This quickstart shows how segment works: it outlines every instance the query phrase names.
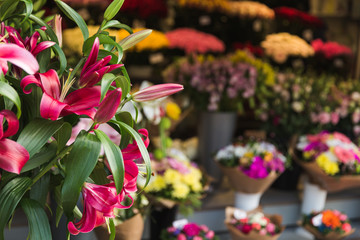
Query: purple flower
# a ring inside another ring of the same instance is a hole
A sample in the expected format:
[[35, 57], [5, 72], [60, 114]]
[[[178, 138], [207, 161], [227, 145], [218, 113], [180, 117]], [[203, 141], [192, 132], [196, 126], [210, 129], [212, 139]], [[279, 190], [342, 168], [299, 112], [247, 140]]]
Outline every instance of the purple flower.
[[319, 141], [315, 142], [312, 142], [307, 145], [304, 149], [304, 151], [311, 151], [313, 150], [320, 153], [323, 152], [327, 151], [328, 150], [328, 146], [324, 143]]
[[182, 174], [186, 174], [189, 173], [189, 169], [182, 163], [172, 158], [168, 158], [168, 162], [171, 168], [172, 168], [178, 171]]
[[248, 167], [240, 167], [241, 169], [244, 173], [245, 174], [251, 178], [258, 179], [266, 178], [268, 175], [269, 174], [266, 167], [264, 166], [264, 162], [260, 156], [255, 156], [253, 160], [253, 163]]

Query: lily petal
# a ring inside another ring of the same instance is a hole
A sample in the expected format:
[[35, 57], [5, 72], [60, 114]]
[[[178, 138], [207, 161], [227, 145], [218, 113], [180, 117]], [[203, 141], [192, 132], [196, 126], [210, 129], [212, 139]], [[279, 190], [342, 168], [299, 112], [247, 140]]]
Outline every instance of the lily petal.
[[59, 78], [56, 71], [54, 69], [50, 69], [50, 70], [44, 73], [41, 73], [34, 75], [38, 78], [40, 78], [41, 83], [43, 91], [47, 94], [53, 98], [58, 100], [60, 97], [60, 91], [61, 87], [60, 83]]
[[[39, 67], [38, 63], [33, 55], [28, 51], [14, 44], [8, 43], [6, 44], [0, 44], [0, 59], [3, 60], [8, 61], [13, 64], [21, 68], [25, 71], [30, 74], [33, 74], [38, 71]], [[4, 74], [6, 73], [5, 71]]]
[[171, 95], [179, 91], [183, 90], [183, 85], [179, 84], [168, 83], [166, 84], [160, 84], [151, 86], [141, 90], [137, 92], [132, 95], [134, 101], [138, 102], [142, 102], [154, 100]]
[[12, 140], [5, 138], [0, 140], [0, 168], [1, 168], [9, 172], [20, 174], [21, 170], [26, 163], [29, 159], [29, 154], [25, 148], [16, 142]]
[[31, 88], [28, 90], [24, 89], [30, 84], [34, 84], [41, 88], [42, 88], [43, 92], [44, 91], [42, 87], [42, 86], [39, 76], [37, 79], [36, 75], [28, 75], [23, 78], [20, 83], [20, 87], [22, 88], [24, 93], [27, 94], [31, 93], [32, 92], [32, 88]]
[[[133, 160], [141, 158], [142, 155], [135, 140], [133, 143], [128, 145], [126, 148], [121, 150], [123, 155], [123, 159], [126, 160]], [[145, 146], [148, 147], [150, 141], [148, 135], [148, 131], [145, 129], [141, 129], [137, 131], [145, 137], [143, 140]]]
[[[99, 222], [97, 214], [98, 214], [96, 210], [89, 205], [88, 204], [84, 204], [84, 208], [83, 215], [80, 221], [74, 224], [73, 222], [69, 222], [68, 225], [68, 229], [71, 234], [76, 235], [80, 233], [80, 232], [85, 233], [92, 231], [95, 227], [97, 222]], [[101, 215], [102, 216], [100, 212], [99, 215]]]
[[86, 61], [84, 65], [83, 69], [81, 73], [82, 76], [87, 69], [87, 68], [96, 62], [98, 56], [99, 48], [100, 43], [98, 37], [96, 37], [94, 41], [93, 46], [87, 60]]
[[[95, 86], [95, 87], [79, 89], [71, 93], [65, 98], [64, 103], [68, 104], [68, 105], [64, 110], [63, 114], [61, 115], [66, 115], [71, 112], [71, 113], [82, 114], [86, 113], [90, 111], [89, 113], [95, 113], [95, 109], [91, 110], [93, 108], [99, 106], [100, 99], [101, 95], [101, 90], [99, 86]], [[93, 118], [94, 114], [91, 115], [85, 114]]]
[[40, 42], [32, 51], [32, 53], [34, 56], [38, 56], [36, 55], [38, 54], [42, 51], [46, 49], [55, 45], [57, 43], [50, 41], [42, 41], [44, 42]]
[[42, 117], [46, 119], [50, 119], [54, 121], [58, 119], [62, 111], [66, 106], [67, 108], [67, 104], [59, 101], [50, 96], [46, 93], [43, 93], [43, 94], [40, 105], [40, 113]]
[[119, 106], [121, 101], [121, 97], [122, 93], [121, 88], [118, 88], [108, 93], [99, 106], [99, 107], [94, 117], [94, 122], [98, 124], [105, 123], [109, 121], [115, 114]]
[[[19, 122], [16, 116], [12, 111], [8, 110], [3, 110], [1, 111], [0, 112], [0, 139], [8, 137], [14, 135], [18, 131], [19, 127]], [[3, 130], [3, 118], [5, 118], [8, 124], [7, 130], [4, 133]]]

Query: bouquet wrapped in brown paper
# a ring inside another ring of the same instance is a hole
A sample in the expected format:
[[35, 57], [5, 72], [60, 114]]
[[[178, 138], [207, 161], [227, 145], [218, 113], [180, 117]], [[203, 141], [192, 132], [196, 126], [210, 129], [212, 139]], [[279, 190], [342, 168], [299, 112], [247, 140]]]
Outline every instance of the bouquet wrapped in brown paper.
[[302, 136], [297, 140], [296, 151], [294, 146], [289, 150], [294, 160], [303, 168], [309, 176], [311, 182], [318, 185], [325, 190], [329, 192], [335, 192], [350, 188], [359, 187], [360, 185], [360, 149], [344, 135], [338, 132], [330, 133], [325, 131], [318, 134]]
[[339, 240], [344, 238], [352, 234], [356, 230], [351, 227], [348, 217], [344, 214], [339, 211], [335, 210], [325, 210], [318, 212], [313, 212], [307, 215], [304, 215], [302, 224], [305, 229], [315, 236], [316, 239], [327, 240]]
[[278, 215], [265, 215], [258, 209], [252, 211], [246, 212], [236, 208], [231, 207], [227, 207], [225, 211], [225, 224], [230, 232], [232, 240], [274, 240], [278, 239], [280, 235], [283, 231], [285, 227], [281, 226], [282, 217]]
[[[116, 233], [115, 234], [115, 240], [141, 240], [142, 235], [144, 228], [144, 221], [142, 215], [139, 213], [129, 219], [115, 226]], [[110, 235], [107, 228], [106, 224], [104, 224], [95, 229], [95, 232], [98, 240], [109, 239]]]
[[284, 172], [286, 158], [278, 151], [274, 145], [264, 141], [254, 142], [249, 141], [246, 144], [242, 143], [235, 143], [220, 149], [216, 155], [215, 159], [224, 173], [229, 179], [231, 186], [238, 192], [253, 194], [254, 193], [262, 193], [273, 183], [280, 173]]

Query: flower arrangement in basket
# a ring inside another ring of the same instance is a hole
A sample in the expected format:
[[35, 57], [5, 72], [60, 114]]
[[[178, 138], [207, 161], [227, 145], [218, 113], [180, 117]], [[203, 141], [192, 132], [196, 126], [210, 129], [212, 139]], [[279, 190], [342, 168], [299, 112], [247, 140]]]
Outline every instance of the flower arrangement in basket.
[[[157, 99], [174, 93], [184, 88], [179, 85], [169, 84], [150, 87], [137, 92], [130, 93], [131, 87], [130, 78], [121, 61], [123, 51], [131, 47], [149, 34], [143, 33], [132, 35], [117, 44], [106, 30], [110, 27], [118, 28], [124, 26], [113, 19], [122, 5], [123, 0], [114, 0], [105, 11], [102, 24], [95, 34], [91, 36], [86, 24], [77, 12], [60, 0], [55, 0], [58, 9], [77, 24], [82, 32], [83, 46], [82, 58], [75, 65], [68, 65], [67, 59], [61, 48], [61, 17], [52, 16], [53, 28], [40, 18], [41, 8], [46, 1], [37, 2], [29, 1], [2, 1], [0, 5], [1, 18], [0, 71], [0, 117], [1, 121], [0, 134], [0, 172], [1, 176], [0, 193], [0, 239], [4, 239], [4, 229], [8, 224], [17, 208], [22, 209], [28, 218], [31, 239], [51, 239], [50, 223], [46, 212], [47, 198], [51, 194], [58, 211], [52, 211], [58, 223], [64, 214], [67, 220], [68, 236], [90, 231], [107, 221], [111, 231], [114, 231], [114, 208], [126, 209], [133, 204], [125, 205], [126, 199], [131, 199], [130, 194], [137, 191], [137, 179], [139, 175], [143, 178], [146, 186], [150, 180], [151, 172], [150, 159], [147, 149], [149, 142], [147, 129], [136, 129], [129, 112], [122, 109], [125, 103], [131, 101], [139, 102]], [[85, 118], [92, 121], [90, 128], [80, 132], [72, 143], [67, 144], [76, 123]], [[121, 144], [115, 144], [99, 126], [111, 122], [112, 131], [121, 134]], [[140, 158], [145, 161], [138, 163], [146, 169], [140, 175], [138, 165], [134, 161]], [[81, 199], [84, 211], [79, 210], [77, 204]], [[105, 45], [104, 49], [100, 49], [100, 45]]]
[[285, 169], [285, 165], [286, 159], [284, 155], [279, 152], [273, 144], [263, 141], [249, 141], [244, 143], [240, 142], [229, 145], [219, 150], [215, 156], [215, 161], [217, 161], [222, 170], [227, 176], [231, 185], [236, 191], [246, 193], [263, 193], [271, 184]]
[[312, 181], [318, 184], [323, 188], [329, 191], [337, 191], [348, 188], [360, 186], [360, 149], [347, 137], [344, 134], [337, 132], [332, 133], [324, 131], [317, 134], [301, 136], [298, 141], [296, 148], [302, 155], [301, 157], [295, 153], [293, 154], [295, 159], [306, 171], [310, 176]]
[[248, 212], [238, 209], [231, 207], [227, 207], [225, 211], [225, 217], [226, 215], [225, 224], [230, 232], [232, 240], [274, 240], [278, 239], [280, 235], [284, 229], [281, 225], [282, 217], [278, 215], [267, 215], [260, 211], [256, 210]]
[[302, 225], [305, 229], [311, 233], [318, 239], [327, 240], [325, 239], [332, 240], [337, 240], [342, 239], [350, 235], [355, 231], [350, 224], [348, 217], [344, 214], [337, 210], [331, 210], [327, 209], [322, 211], [316, 212], [315, 211], [307, 215], [303, 215]]
[[274, 19], [275, 15], [274, 10], [273, 10], [264, 4], [258, 2], [252, 1], [243, 1], [239, 2], [231, 2], [227, 3], [229, 4], [228, 14], [237, 16], [242, 19], [249, 18], [271, 19]]
[[192, 223], [187, 223], [177, 227], [173, 226], [163, 230], [161, 234], [161, 240], [217, 240], [220, 238], [219, 237], [215, 235], [214, 231], [210, 230], [206, 225], [200, 225], [196, 223], [190, 222]]
[[215, 57], [211, 55], [200, 55], [198, 56], [190, 56], [180, 59], [168, 67], [163, 73], [165, 82], [172, 82], [181, 83], [185, 85], [188, 92], [189, 100], [193, 102], [195, 106], [201, 110], [213, 111], [235, 111], [242, 108], [241, 103], [246, 101], [255, 95], [255, 91], [257, 78], [258, 74], [256, 68], [250, 64], [245, 62], [232, 62], [229, 56], [223, 57]]

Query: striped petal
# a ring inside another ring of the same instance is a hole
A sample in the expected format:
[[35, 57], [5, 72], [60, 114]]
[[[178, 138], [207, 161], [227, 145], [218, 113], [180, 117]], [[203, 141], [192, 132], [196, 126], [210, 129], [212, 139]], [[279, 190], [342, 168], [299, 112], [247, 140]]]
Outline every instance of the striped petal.
[[62, 111], [67, 105], [68, 104], [59, 101], [55, 99], [48, 95], [49, 94], [44, 93], [41, 100], [40, 107], [40, 113], [42, 117], [46, 119], [50, 119], [53, 121], [57, 120], [59, 117]]
[[[0, 44], [0, 59], [3, 61], [7, 61], [21, 68], [25, 71], [30, 74], [34, 74], [38, 71], [39, 67], [38, 63], [33, 55], [28, 51], [14, 44], [7, 43], [5, 44]], [[6, 74], [6, 72], [3, 73]]]
[[29, 154], [25, 148], [16, 142], [6, 138], [0, 140], [0, 168], [1, 168], [9, 172], [20, 174], [21, 170], [26, 163], [29, 159]]

